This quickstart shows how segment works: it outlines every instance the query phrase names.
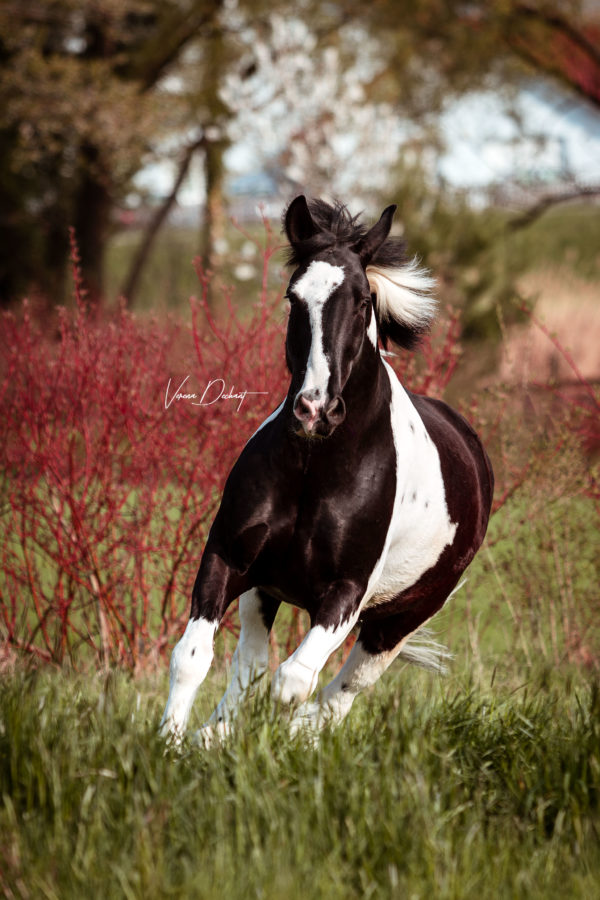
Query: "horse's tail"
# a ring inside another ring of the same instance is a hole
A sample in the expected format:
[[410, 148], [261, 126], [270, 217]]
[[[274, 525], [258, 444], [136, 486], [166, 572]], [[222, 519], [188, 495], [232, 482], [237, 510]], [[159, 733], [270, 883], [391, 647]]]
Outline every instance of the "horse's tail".
[[442, 644], [433, 638], [433, 632], [426, 628], [421, 628], [412, 635], [399, 653], [399, 658], [407, 662], [445, 675], [448, 670], [448, 662], [453, 658], [453, 654]]
[[[445, 645], [435, 640], [433, 631], [425, 627], [421, 627], [411, 635], [399, 653], [399, 658], [409, 663], [443, 674], [448, 673], [448, 663], [454, 657]], [[465, 578], [450, 592], [446, 602], [459, 590], [463, 587], [467, 579]]]

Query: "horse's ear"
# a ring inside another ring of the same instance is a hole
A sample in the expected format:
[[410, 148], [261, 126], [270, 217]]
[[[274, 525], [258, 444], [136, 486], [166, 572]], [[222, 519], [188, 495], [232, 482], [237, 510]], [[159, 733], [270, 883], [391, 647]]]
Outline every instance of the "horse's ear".
[[305, 195], [298, 195], [290, 204], [285, 215], [284, 225], [287, 237], [292, 246], [296, 245], [314, 236], [319, 230], [313, 221]]
[[353, 250], [359, 255], [362, 265], [366, 267], [388, 236], [391, 228], [393, 217], [397, 208], [397, 205], [389, 205], [383, 212], [379, 221], [354, 245]]

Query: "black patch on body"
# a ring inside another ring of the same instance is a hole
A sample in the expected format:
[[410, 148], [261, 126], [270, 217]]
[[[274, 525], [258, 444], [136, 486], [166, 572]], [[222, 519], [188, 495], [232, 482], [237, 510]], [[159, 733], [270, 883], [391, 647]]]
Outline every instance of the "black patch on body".
[[[309, 440], [294, 433], [290, 394], [281, 413], [259, 431], [246, 446], [228, 478], [219, 512], [212, 526], [203, 559], [208, 557], [223, 561], [238, 578], [243, 590], [257, 586], [263, 601], [267, 599], [277, 607], [282, 600], [308, 611], [313, 625], [336, 626], [349, 618], [356, 610], [364, 594], [370, 576], [382, 551], [392, 514], [395, 491], [395, 454], [389, 409], [391, 392], [386, 372], [382, 372], [379, 401], [359, 413], [369, 427], [359, 436], [352, 425], [355, 409], [351, 398], [348, 418], [325, 440]], [[360, 402], [358, 386], [364, 384], [361, 372], [357, 370], [355, 404]], [[258, 547], [254, 560], [247, 566], [249, 548]], [[198, 598], [205, 593], [198, 585]]]

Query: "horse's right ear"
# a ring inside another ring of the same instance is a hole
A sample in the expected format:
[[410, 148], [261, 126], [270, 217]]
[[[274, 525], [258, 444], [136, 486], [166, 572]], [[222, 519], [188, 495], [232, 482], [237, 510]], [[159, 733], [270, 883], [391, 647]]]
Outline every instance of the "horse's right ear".
[[319, 230], [313, 221], [305, 195], [298, 195], [290, 204], [286, 212], [284, 222], [285, 231], [289, 242], [292, 246], [296, 245], [314, 236]]

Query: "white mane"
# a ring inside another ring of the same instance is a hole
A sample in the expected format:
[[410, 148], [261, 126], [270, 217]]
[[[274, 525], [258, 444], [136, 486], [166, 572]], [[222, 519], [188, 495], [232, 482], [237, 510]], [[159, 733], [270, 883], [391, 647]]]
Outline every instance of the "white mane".
[[393, 320], [410, 328], [424, 329], [432, 322], [436, 309], [436, 301], [431, 292], [436, 284], [435, 280], [426, 269], [420, 267], [416, 258], [402, 267], [367, 266], [366, 273], [371, 291], [376, 294], [379, 319]]

